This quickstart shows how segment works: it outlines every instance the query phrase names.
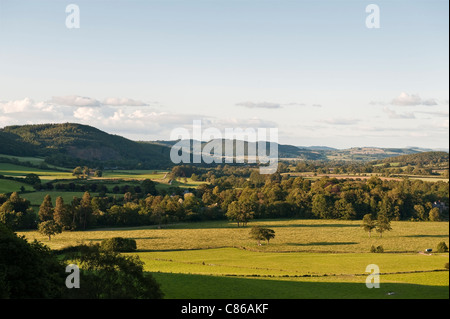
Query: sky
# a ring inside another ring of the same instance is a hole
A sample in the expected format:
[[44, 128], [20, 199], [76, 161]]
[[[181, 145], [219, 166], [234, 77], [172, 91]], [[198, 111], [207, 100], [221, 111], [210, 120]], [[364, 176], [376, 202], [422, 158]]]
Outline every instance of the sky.
[[[222, 132], [227, 128], [278, 128], [278, 143], [302, 146], [320, 145], [341, 148], [372, 146], [377, 147], [400, 147], [449, 148], [449, 2], [442, 0], [410, 1], [240, 0], [214, 0], [82, 1], [0, 0], [0, 127], [12, 125], [71, 122], [92, 125], [109, 133], [121, 135], [134, 140], [169, 140], [172, 131], [180, 127], [192, 130], [193, 121], [200, 120], [204, 129], [215, 128]], [[371, 3], [379, 7], [379, 28], [368, 28], [366, 21], [374, 13], [365, 9]], [[79, 10], [79, 28], [67, 28], [73, 24], [73, 12], [65, 8], [71, 4], [77, 5]]]

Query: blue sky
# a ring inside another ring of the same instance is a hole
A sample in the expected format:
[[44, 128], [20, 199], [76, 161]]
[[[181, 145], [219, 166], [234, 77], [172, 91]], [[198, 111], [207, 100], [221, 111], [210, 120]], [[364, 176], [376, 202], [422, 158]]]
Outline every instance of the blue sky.
[[[324, 145], [342, 148], [358, 146], [400, 147], [411, 146], [447, 148], [449, 142], [448, 1], [294, 1], [278, 0], [86, 1], [42, 1], [0, 0], [0, 127], [15, 124], [58, 122], [77, 122], [92, 125], [111, 133], [119, 134], [137, 140], [169, 139], [171, 130], [177, 127], [192, 127], [192, 120], [201, 120], [205, 127], [278, 127], [280, 143], [299, 145]], [[68, 29], [65, 24], [66, 16], [65, 7], [72, 3], [80, 7], [80, 29]], [[380, 29], [367, 29], [365, 22], [367, 15], [365, 8], [372, 2], [380, 7]]]

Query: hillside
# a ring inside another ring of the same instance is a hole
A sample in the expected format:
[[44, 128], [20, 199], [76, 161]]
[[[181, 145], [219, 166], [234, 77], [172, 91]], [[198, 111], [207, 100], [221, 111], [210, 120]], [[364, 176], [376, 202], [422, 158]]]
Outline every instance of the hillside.
[[[8, 126], [0, 130], [0, 154], [19, 156], [35, 156], [44, 158], [48, 164], [67, 167], [73, 167], [81, 165], [100, 167], [115, 167], [137, 169], [167, 168], [171, 166], [170, 155], [170, 148], [179, 141], [160, 141], [136, 142], [117, 135], [109, 134], [91, 126], [72, 123], [49, 124], [14, 126]], [[329, 160], [346, 161], [373, 162], [373, 164], [394, 163], [399, 162], [408, 165], [426, 164], [443, 167], [437, 163], [448, 163], [448, 152], [423, 152], [410, 148], [391, 148], [357, 147], [343, 150], [330, 148], [325, 146], [315, 147], [301, 147], [290, 145], [278, 144], [278, 154], [280, 160], [294, 160], [325, 161]], [[202, 141], [202, 148], [207, 144], [211, 146], [221, 146], [224, 154], [226, 141], [220, 138], [207, 143]], [[246, 154], [251, 143], [245, 142], [244, 146]], [[183, 144], [192, 146], [192, 140], [185, 140]], [[235, 142], [232, 149], [235, 150]], [[265, 149], [269, 149], [268, 144]]]
[[0, 154], [4, 154], [18, 156], [34, 156], [38, 154], [37, 148], [32, 144], [25, 142], [21, 137], [11, 133], [0, 130]]
[[[303, 148], [291, 145], [278, 144], [278, 157], [281, 159], [291, 159], [314, 160], [324, 160], [328, 159], [324, 156], [324, 152], [320, 150]], [[208, 142], [202, 142], [202, 150], [207, 144], [209, 149], [220, 147], [222, 148], [222, 155], [225, 156], [226, 148], [226, 139], [216, 139]], [[189, 147], [192, 154], [193, 140], [184, 140], [180, 141], [160, 141], [154, 142], [162, 145], [166, 145], [172, 147], [175, 143], [184, 147]], [[258, 144], [253, 142], [244, 141], [244, 154], [247, 155], [249, 146], [254, 147], [257, 153], [258, 149]], [[268, 155], [269, 153], [270, 147], [268, 142], [266, 142], [266, 151]], [[236, 144], [234, 140], [233, 145], [233, 153], [236, 153]]]
[[36, 156], [46, 157], [48, 163], [64, 166], [70, 166], [79, 165], [80, 161], [92, 165], [132, 167], [136, 166], [145, 167], [152, 167], [166, 164], [169, 158], [170, 148], [160, 145], [132, 141], [120, 136], [109, 134], [90, 126], [70, 123], [50, 124], [15, 126], [9, 126], [2, 129], [0, 133], [7, 138], [8, 143], [0, 148], [0, 153], [9, 155]]
[[382, 160], [376, 161], [373, 163], [376, 164], [395, 163], [399, 163], [403, 166], [410, 165], [423, 165], [423, 166], [427, 165], [448, 166], [449, 160], [449, 153], [445, 152], [432, 151], [428, 152], [424, 152], [413, 154], [392, 157], [386, 158]]

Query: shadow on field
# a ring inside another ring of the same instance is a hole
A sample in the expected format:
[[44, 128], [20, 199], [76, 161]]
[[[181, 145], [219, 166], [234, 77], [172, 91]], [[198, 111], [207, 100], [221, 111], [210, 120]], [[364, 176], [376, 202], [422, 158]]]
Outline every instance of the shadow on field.
[[360, 227], [360, 225], [340, 224], [328, 224], [325, 223], [321, 224], [296, 224], [276, 225], [270, 225], [271, 229], [272, 227], [274, 228], [287, 227], [287, 228], [294, 227], [306, 227], [304, 228], [310, 227], [314, 228], [315, 227], [321, 228], [326, 227], [334, 227], [338, 228], [349, 227]]
[[312, 278], [289, 280], [232, 277], [201, 275], [165, 273], [151, 273], [160, 285], [167, 299], [420, 299], [424, 298], [441, 299], [449, 299], [449, 293], [448, 286], [432, 286], [402, 283], [381, 283], [380, 288], [368, 289], [365, 284], [365, 277], [361, 277], [360, 281], [346, 282], [346, 277], [341, 280], [345, 282], [337, 282], [337, 277], [327, 282], [319, 282]]
[[[137, 240], [148, 240], [155, 239], [159, 239], [162, 237], [125, 237], [125, 238]], [[83, 241], [98, 241], [100, 242], [108, 238], [104, 237], [106, 238], [84, 238]]]
[[402, 237], [413, 238], [447, 238], [450, 236], [447, 234], [443, 235], [408, 235]]
[[336, 245], [351, 245], [360, 244], [357, 242], [310, 242], [308, 243], [286, 243], [287, 245], [296, 246], [326, 246], [331, 245], [329, 246]]

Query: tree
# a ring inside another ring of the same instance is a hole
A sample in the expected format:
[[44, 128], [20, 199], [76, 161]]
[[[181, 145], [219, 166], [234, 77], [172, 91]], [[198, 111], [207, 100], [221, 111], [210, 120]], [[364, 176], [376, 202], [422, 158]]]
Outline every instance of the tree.
[[51, 236], [53, 236], [62, 232], [62, 230], [61, 226], [57, 224], [54, 220], [48, 220], [41, 222], [38, 226], [38, 231], [42, 234], [48, 236], [50, 242], [51, 239]]
[[70, 289], [68, 292], [68, 298], [85, 299], [159, 299], [163, 297], [163, 293], [160, 289], [160, 285], [156, 282], [151, 274], [144, 272], [143, 263], [137, 255], [122, 255], [112, 250], [104, 250], [97, 245], [81, 246], [78, 253], [67, 255], [68, 260], [76, 261], [80, 268], [80, 283], [84, 283], [77, 289]]
[[249, 206], [244, 203], [237, 201], [235, 201], [228, 205], [228, 209], [226, 215], [229, 219], [237, 222], [238, 228], [241, 222], [245, 227], [249, 220], [253, 219], [254, 213], [255, 212], [251, 211]]
[[80, 224], [82, 225], [83, 229], [86, 229], [89, 224], [92, 215], [93, 209], [92, 210], [91, 196], [89, 192], [85, 192], [80, 202], [80, 214], [81, 222]]
[[439, 253], [444, 253], [449, 251], [449, 249], [445, 242], [441, 242], [437, 245], [437, 249], [436, 252]]
[[54, 209], [53, 218], [56, 223], [63, 229], [71, 229], [72, 225], [72, 217], [70, 214], [69, 207], [66, 206], [62, 197], [60, 196], [56, 198], [56, 204]]
[[81, 175], [83, 175], [83, 169], [79, 166], [75, 168], [72, 173], [73, 176], [76, 176], [76, 178], [80, 178]]
[[33, 186], [33, 187], [37, 188], [41, 185], [41, 181], [38, 175], [34, 174], [35, 173], [30, 173], [25, 176], [24, 182], [28, 184]]
[[429, 215], [429, 220], [432, 221], [439, 221], [440, 219], [440, 209], [438, 207], [434, 207], [430, 210]]
[[365, 214], [363, 218], [363, 224], [361, 225], [364, 229], [364, 230], [368, 232], [369, 236], [370, 238], [372, 230], [376, 228], [376, 222], [372, 219], [372, 215], [370, 214]]
[[117, 252], [134, 252], [137, 248], [136, 242], [134, 239], [128, 238], [118, 237], [114, 237], [112, 238], [106, 239], [101, 242], [100, 247], [103, 250], [111, 250]]
[[14, 230], [23, 229], [29, 229], [36, 228], [35, 215], [29, 201], [20, 197], [18, 193], [14, 192], [0, 207], [0, 223], [6, 224], [10, 228]]
[[376, 230], [379, 234], [380, 232], [380, 237], [382, 237], [382, 233], [386, 231], [390, 231], [392, 229], [390, 225], [390, 221], [388, 217], [384, 214], [379, 213], [378, 215], [377, 222]]
[[47, 194], [44, 198], [44, 199], [41, 205], [38, 213], [39, 219], [42, 222], [46, 221], [53, 220], [54, 210], [52, 202], [51, 196]]
[[103, 173], [102, 170], [97, 169], [94, 174], [95, 177], [102, 177]]
[[254, 239], [258, 241], [258, 245], [262, 245], [260, 243], [261, 240], [267, 240], [268, 245], [271, 238], [272, 240], [275, 236], [275, 231], [271, 229], [265, 228], [263, 228], [259, 226], [254, 226], [256, 227], [252, 227], [250, 231], [250, 238]]
[[146, 195], [150, 194], [151, 195], [157, 195], [158, 193], [156, 189], [156, 183], [149, 179], [144, 179], [146, 180], [142, 181], [141, 186], [142, 192]]
[[416, 216], [419, 220], [426, 220], [426, 213], [425, 209], [423, 205], [417, 204], [418, 205], [414, 205], [413, 209]]
[[328, 205], [327, 197], [325, 195], [321, 194], [315, 194], [312, 200], [312, 214], [319, 218], [331, 218], [331, 210]]
[[29, 243], [24, 236], [19, 236], [5, 226], [0, 223], [0, 295], [2, 298], [21, 299], [45, 299], [61, 298], [66, 288], [64, 282], [66, 277], [65, 270], [65, 266], [54, 254], [48, 247], [36, 241]]

